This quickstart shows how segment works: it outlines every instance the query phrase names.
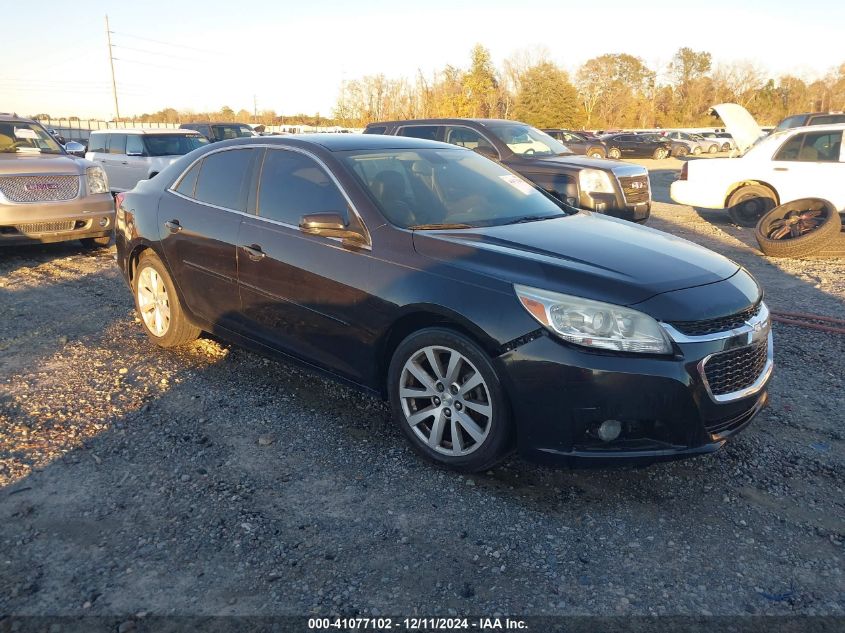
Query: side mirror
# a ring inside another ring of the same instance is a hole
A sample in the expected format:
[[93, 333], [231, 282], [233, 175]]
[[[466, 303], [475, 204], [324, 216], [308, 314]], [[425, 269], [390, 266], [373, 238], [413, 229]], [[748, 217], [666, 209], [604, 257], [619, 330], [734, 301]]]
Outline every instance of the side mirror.
[[65, 151], [72, 155], [77, 156], [84, 156], [85, 152], [85, 146], [82, 144], [74, 141], [70, 141], [64, 145]]
[[327, 212], [304, 215], [301, 219], [299, 225], [301, 231], [306, 234], [332, 238], [337, 238], [357, 244], [364, 244], [366, 241], [361, 232], [352, 229], [341, 214], [336, 212]]

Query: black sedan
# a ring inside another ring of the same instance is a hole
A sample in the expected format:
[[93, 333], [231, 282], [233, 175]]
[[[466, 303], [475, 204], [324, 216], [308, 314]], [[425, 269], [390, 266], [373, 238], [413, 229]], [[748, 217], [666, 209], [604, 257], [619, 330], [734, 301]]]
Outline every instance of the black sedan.
[[609, 158], [652, 158], [658, 160], [666, 158], [670, 155], [672, 148], [668, 141], [659, 141], [649, 136], [630, 133], [606, 135], [599, 138], [607, 145], [607, 154]]
[[569, 207], [512, 171], [467, 149], [420, 139], [373, 135], [315, 135], [290, 138], [235, 139], [198, 149], [117, 199], [117, 260], [133, 295], [148, 338], [164, 348], [189, 343], [204, 330], [257, 350], [297, 362], [389, 399], [397, 425], [420, 455], [453, 468], [470, 471], [489, 469], [517, 446], [526, 457], [573, 464], [647, 462], [710, 453], [747, 424], [765, 404], [773, 359], [768, 313], [755, 280], [733, 261], [684, 240], [630, 223]]
[[588, 156], [592, 158], [607, 158], [607, 147], [605, 143], [597, 138], [591, 138], [581, 133], [571, 131], [562, 129], [553, 128], [541, 130], [562, 143], [574, 153]]

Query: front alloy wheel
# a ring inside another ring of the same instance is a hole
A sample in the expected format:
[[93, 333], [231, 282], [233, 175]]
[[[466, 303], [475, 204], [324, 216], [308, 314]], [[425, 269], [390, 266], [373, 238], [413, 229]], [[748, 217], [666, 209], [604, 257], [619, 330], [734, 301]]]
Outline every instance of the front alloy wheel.
[[190, 322], [185, 315], [169, 274], [163, 263], [153, 251], [147, 250], [140, 256], [133, 280], [136, 308], [149, 338], [162, 347], [173, 347], [195, 340], [202, 331]]
[[388, 387], [394, 419], [417, 452], [429, 459], [458, 470], [473, 472], [490, 468], [506, 456], [510, 443], [510, 414], [498, 376], [486, 353], [471, 340], [457, 332], [440, 328], [430, 328], [414, 333], [401, 343], [394, 354], [388, 374]]
[[403, 414], [417, 437], [435, 451], [448, 456], [462, 456], [470, 454], [481, 446], [489, 433], [493, 416], [493, 410], [488, 387], [478, 369], [461, 353], [448, 347], [428, 346], [419, 351], [405, 362], [400, 380], [400, 395]]

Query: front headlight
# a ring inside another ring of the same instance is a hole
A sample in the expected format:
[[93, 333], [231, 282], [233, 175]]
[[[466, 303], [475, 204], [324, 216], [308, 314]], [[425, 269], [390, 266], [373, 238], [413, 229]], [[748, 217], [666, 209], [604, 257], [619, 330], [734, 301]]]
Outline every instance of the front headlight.
[[613, 185], [607, 172], [593, 169], [584, 169], [579, 172], [579, 184], [580, 190], [585, 192], [606, 193], [614, 193]]
[[107, 176], [104, 170], [99, 165], [86, 168], [87, 186], [87, 190], [89, 194], [109, 193], [109, 188]]
[[534, 318], [547, 328], [565, 340], [581, 346], [626, 352], [656, 354], [668, 354], [672, 352], [672, 345], [666, 333], [656, 320], [646, 314], [620, 306], [523, 286], [515, 285], [514, 289], [521, 303]]

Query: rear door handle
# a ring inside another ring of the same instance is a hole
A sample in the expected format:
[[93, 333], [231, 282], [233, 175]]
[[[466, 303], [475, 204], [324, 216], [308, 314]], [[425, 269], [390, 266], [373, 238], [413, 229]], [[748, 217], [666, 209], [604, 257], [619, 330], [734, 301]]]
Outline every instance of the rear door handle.
[[266, 255], [262, 250], [260, 246], [256, 244], [254, 244], [247, 246], [245, 245], [241, 247], [247, 254], [249, 258], [253, 261], [259, 261], [265, 257]]
[[176, 219], [165, 222], [165, 227], [172, 233], [176, 233], [182, 230], [182, 228], [178, 220], [174, 220]]
[[774, 171], [778, 171], [785, 172], [789, 171], [789, 169], [784, 167], [778, 167], [774, 168]]

